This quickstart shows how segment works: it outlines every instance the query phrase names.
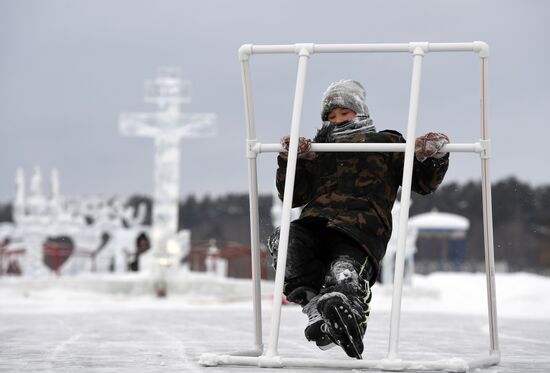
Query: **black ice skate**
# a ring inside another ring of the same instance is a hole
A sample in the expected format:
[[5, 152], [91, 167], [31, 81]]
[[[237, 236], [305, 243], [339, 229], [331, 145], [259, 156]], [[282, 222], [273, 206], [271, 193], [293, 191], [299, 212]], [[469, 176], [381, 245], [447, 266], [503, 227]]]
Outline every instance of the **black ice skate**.
[[341, 257], [333, 262], [325, 280], [325, 284], [321, 292], [322, 295], [317, 302], [317, 308], [325, 324], [326, 331], [334, 342], [343, 348], [347, 355], [361, 360], [364, 347], [362, 340], [366, 330], [368, 317], [370, 313], [369, 304], [371, 297], [369, 283], [358, 274], [356, 269], [357, 265], [351, 258]]
[[327, 329], [324, 321], [318, 311], [317, 304], [320, 297], [314, 290], [308, 287], [302, 286], [291, 292], [287, 297], [289, 301], [296, 303], [302, 306], [302, 312], [308, 316], [308, 323], [304, 331], [305, 336], [308, 341], [314, 341], [321, 350], [328, 350], [336, 345], [332, 340], [327, 332]]
[[362, 340], [365, 330], [360, 316], [357, 315], [347, 298], [344, 294], [336, 292], [331, 292], [320, 297], [318, 304], [318, 308], [326, 329], [331, 338], [337, 344], [342, 347], [348, 356], [362, 359], [362, 353], [364, 348]]
[[303, 312], [308, 316], [308, 324], [304, 331], [305, 337], [310, 341], [315, 341], [316, 345], [322, 350], [327, 350], [334, 347], [336, 345], [328, 332], [327, 326], [324, 319], [323, 319], [318, 310], [318, 301], [321, 296], [319, 295], [314, 298], [303, 308]]

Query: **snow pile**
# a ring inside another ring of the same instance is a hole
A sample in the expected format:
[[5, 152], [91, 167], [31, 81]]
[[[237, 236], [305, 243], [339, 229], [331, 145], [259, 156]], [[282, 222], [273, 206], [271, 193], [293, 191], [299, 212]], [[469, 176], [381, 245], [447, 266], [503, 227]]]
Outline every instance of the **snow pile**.
[[[202, 273], [184, 273], [168, 278], [168, 297], [159, 301], [154, 295], [152, 278], [141, 274], [121, 275], [93, 275], [42, 279], [0, 278], [0, 313], [24, 309], [32, 313], [34, 307], [53, 310], [70, 309], [75, 311], [108, 308], [128, 309], [137, 307], [184, 308], [203, 307], [221, 307], [251, 309], [252, 285], [251, 280], [222, 278]], [[414, 275], [412, 286], [405, 286], [403, 290], [402, 307], [403, 312], [481, 315], [487, 315], [486, 286], [485, 275], [481, 273], [435, 273], [427, 276]], [[526, 273], [496, 274], [497, 311], [499, 317], [530, 319], [550, 319], [550, 298], [546, 297], [550, 290], [550, 278]], [[376, 284], [373, 288], [372, 310], [391, 310], [393, 287]], [[263, 309], [270, 309], [274, 282], [264, 281], [262, 285]]]
[[[426, 275], [414, 275], [412, 286], [405, 286], [403, 290], [402, 310], [414, 312], [431, 312], [451, 314], [487, 315], [487, 287], [484, 273], [455, 273], [445, 272]], [[550, 299], [546, 296], [550, 291], [550, 278], [526, 273], [498, 273], [495, 277], [496, 287], [497, 309], [499, 317], [535, 319], [550, 319]], [[379, 309], [389, 310], [391, 306], [393, 288], [375, 285], [373, 289], [373, 301], [372, 306], [374, 310]]]
[[[35, 278], [0, 277], [0, 313], [5, 312], [54, 312], [63, 311], [80, 312], [108, 310], [114, 309], [127, 310], [139, 308], [175, 309], [199, 307], [204, 308], [230, 307], [251, 308], [252, 281], [245, 279], [234, 279], [222, 278], [205, 273], [184, 272], [167, 276], [168, 298], [155, 298], [154, 281], [152, 277], [144, 273], [82, 275], [61, 277]], [[272, 300], [273, 282], [262, 282], [263, 301]]]

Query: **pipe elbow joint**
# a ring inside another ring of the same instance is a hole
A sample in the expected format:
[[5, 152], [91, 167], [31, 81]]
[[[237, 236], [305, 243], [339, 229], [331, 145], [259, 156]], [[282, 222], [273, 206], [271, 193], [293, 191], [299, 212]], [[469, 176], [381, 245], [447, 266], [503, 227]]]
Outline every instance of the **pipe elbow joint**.
[[486, 42], [480, 41], [474, 41], [474, 51], [477, 52], [480, 58], [488, 58], [489, 56], [489, 46]]
[[242, 61], [248, 61], [250, 56], [252, 53], [252, 44], [243, 44], [239, 49], [238, 53], [239, 55], [239, 60]]

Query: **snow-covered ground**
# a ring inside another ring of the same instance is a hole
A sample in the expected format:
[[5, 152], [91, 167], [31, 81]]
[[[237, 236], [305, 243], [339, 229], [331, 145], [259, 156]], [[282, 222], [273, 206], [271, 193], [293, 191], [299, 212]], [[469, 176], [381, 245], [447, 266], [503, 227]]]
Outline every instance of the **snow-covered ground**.
[[[220, 279], [201, 274], [184, 274], [170, 279], [170, 293], [166, 299], [158, 299], [151, 295], [152, 283], [144, 275], [92, 276], [39, 280], [0, 278], [0, 372], [197, 372], [278, 372], [282, 370], [251, 367], [203, 367], [197, 364], [200, 354], [209, 352], [224, 353], [251, 348], [253, 343], [251, 289], [249, 281]], [[475, 357], [488, 351], [488, 333], [484, 274], [437, 273], [427, 276], [414, 276], [412, 286], [404, 288], [399, 350], [401, 357], [408, 359], [435, 359], [454, 356]], [[482, 372], [550, 372], [550, 278], [522, 273], [514, 274], [496, 274], [500, 342], [502, 359], [500, 364]], [[341, 359], [349, 359], [338, 347], [324, 353], [303, 338], [304, 317], [296, 305], [284, 305], [282, 316], [279, 349], [281, 356]], [[383, 359], [387, 352], [391, 298], [391, 287], [375, 285], [372, 312], [365, 340], [365, 358]], [[264, 343], [268, 340], [273, 283], [266, 282], [262, 285], [263, 299]], [[338, 370], [322, 368], [321, 372], [334, 372]], [[292, 372], [312, 370], [289, 368]]]

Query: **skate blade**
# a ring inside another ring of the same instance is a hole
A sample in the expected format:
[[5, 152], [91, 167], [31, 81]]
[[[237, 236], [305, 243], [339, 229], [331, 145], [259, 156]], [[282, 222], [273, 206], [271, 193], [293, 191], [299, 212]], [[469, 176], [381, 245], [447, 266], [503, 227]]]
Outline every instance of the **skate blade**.
[[[357, 359], [363, 359], [361, 354], [358, 350], [353, 338], [350, 332], [346, 323], [345, 323], [343, 318], [340, 312], [337, 307], [338, 306], [332, 306], [334, 311], [335, 311], [345, 331], [345, 336], [352, 347], [354, 354], [353, 358], [354, 357]], [[344, 350], [348, 353], [349, 355], [348, 350]]]

